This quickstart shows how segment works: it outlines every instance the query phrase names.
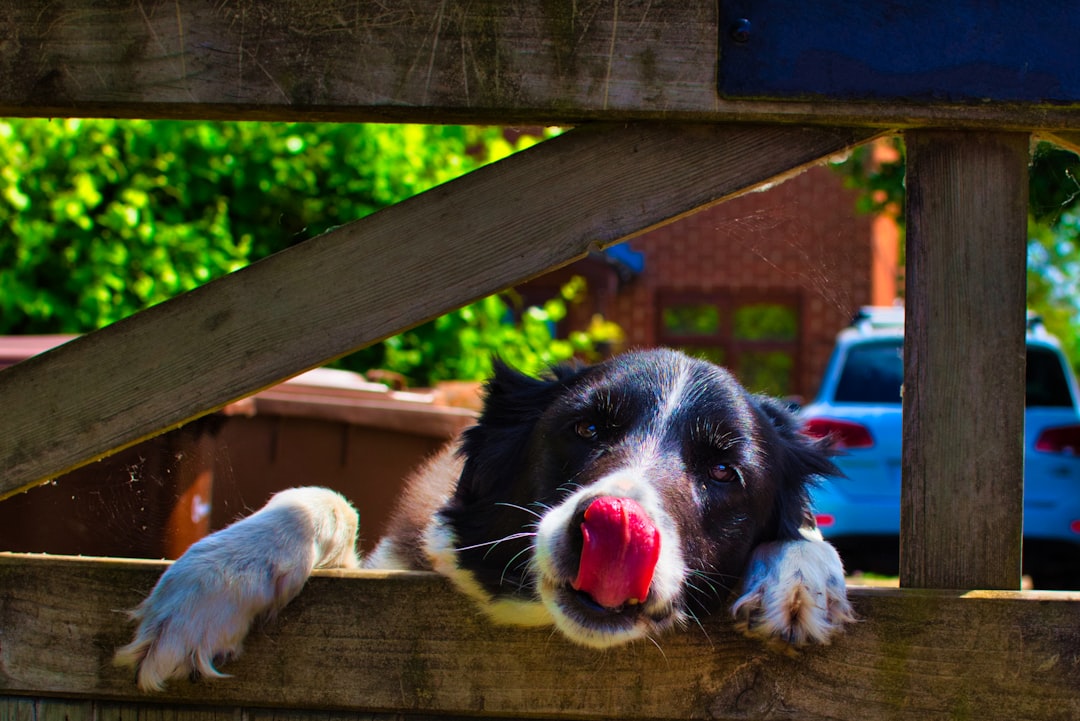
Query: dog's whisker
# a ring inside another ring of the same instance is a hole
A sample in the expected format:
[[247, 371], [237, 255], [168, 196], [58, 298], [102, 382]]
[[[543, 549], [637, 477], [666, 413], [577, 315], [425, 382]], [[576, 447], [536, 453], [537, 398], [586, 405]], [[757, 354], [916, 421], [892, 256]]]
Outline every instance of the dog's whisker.
[[684, 609], [686, 614], [700, 630], [709, 644], [710, 648], [714, 648], [715, 647], [710, 636], [709, 635], [697, 614], [694, 613], [688, 609]]
[[713, 591], [718, 599], [722, 599], [724, 595], [729, 594], [734, 590], [735, 585], [739, 582], [740, 578], [732, 575], [713, 572], [709, 572], [702, 570], [693, 570], [690, 575], [699, 578], [707, 584]]
[[[538, 584], [535, 574], [528, 572], [533, 563], [533, 556], [529, 556], [521, 561], [514, 567], [513, 572], [518, 573], [518, 590], [521, 591], [527, 590], [532, 591], [536, 591]], [[530, 551], [535, 552], [535, 547], [531, 547]]]
[[583, 485], [572, 480], [563, 483], [557, 488], [558, 492], [565, 494], [573, 493], [583, 488]]
[[[719, 600], [721, 597], [716, 587], [711, 581], [694, 576], [689, 576], [685, 581], [686, 588], [702, 596], [706, 596], [710, 595]], [[701, 580], [704, 584], [704, 588], [695, 582]]]
[[533, 510], [516, 504], [501, 502], [497, 502], [495, 505], [506, 507], [522, 511], [531, 515], [538, 519], [542, 519], [542, 514]]
[[501, 543], [524, 538], [534, 538], [537, 532], [523, 532], [512, 534], [499, 539], [456, 548], [454, 550], [459, 552], [486, 547], [490, 547], [489, 551], [496, 546]]
[[[725, 584], [711, 580], [704, 572], [694, 571], [689, 574], [691, 577], [704, 583], [708, 590], [708, 593], [718, 600], [722, 600], [724, 596], [732, 590]], [[704, 595], [706, 591], [698, 586], [691, 583], [688, 578], [687, 586]]]
[[688, 575], [689, 578], [702, 581], [709, 589], [715, 592], [717, 585], [706, 573], [699, 571], [691, 571]]
[[705, 601], [701, 598], [707, 595], [705, 591], [687, 579], [684, 583], [688, 592], [687, 599], [692, 600], [704, 609], [706, 605]]
[[666, 662], [668, 660], [666, 654], [661, 646], [655, 638], [650, 634], [646, 634], [644, 637], [652, 643], [659, 651]]
[[534, 551], [534, 545], [532, 544], [521, 550], [508, 560], [500, 577], [500, 585], [504, 582], [509, 568], [511, 564], [524, 554]]

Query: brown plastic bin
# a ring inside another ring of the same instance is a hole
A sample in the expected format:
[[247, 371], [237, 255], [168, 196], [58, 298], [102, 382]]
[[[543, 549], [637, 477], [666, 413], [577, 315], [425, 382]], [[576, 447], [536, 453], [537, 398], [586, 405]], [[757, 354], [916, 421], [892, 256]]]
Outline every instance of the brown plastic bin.
[[[285, 382], [206, 417], [84, 467], [23, 494], [0, 501], [0, 550], [10, 551], [174, 559], [195, 540], [262, 505], [272, 493], [292, 486], [316, 484], [331, 487], [347, 495], [361, 513], [361, 535], [366, 548], [380, 536], [402, 483], [410, 471], [474, 421], [475, 410], [447, 404], [445, 394], [435, 391], [395, 392], [350, 372], [319, 369]], [[0, 368], [68, 340], [70, 336], [0, 337]], [[467, 385], [465, 404], [476, 407], [476, 387]]]

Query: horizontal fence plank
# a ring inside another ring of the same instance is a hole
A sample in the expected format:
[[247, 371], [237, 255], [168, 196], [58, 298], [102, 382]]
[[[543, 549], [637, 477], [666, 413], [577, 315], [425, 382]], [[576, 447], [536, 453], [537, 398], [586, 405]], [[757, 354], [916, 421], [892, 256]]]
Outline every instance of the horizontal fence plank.
[[724, 125], [634, 124], [583, 127], [280, 253], [237, 272], [0, 372], [0, 499], [206, 413], [291, 376], [604, 247], [783, 176], [875, 136], [874, 130]]
[[659, 639], [603, 652], [576, 647], [548, 630], [511, 629], [490, 625], [438, 575], [412, 573], [319, 572], [293, 604], [249, 639], [244, 656], [224, 667], [234, 677], [211, 682], [175, 682], [160, 696], [140, 695], [129, 673], [110, 665], [112, 649], [126, 641], [132, 631], [119, 609], [132, 607], [153, 584], [163, 567], [162, 563], [0, 554], [0, 695], [229, 707], [333, 708], [357, 711], [631, 719], [742, 718], [839, 719], [1014, 718], [1075, 719], [1080, 715], [1080, 594], [1065, 592], [961, 592], [855, 588], [851, 594], [861, 620], [831, 647], [810, 650], [793, 657], [781, 656], [735, 634], [728, 619], [716, 617]]
[[[849, 125], [1032, 128], [1080, 128], [1080, 109], [1074, 103], [1012, 103], [1015, 82], [972, 103], [949, 103], [937, 95], [915, 104], [904, 90], [904, 73], [882, 73], [874, 95], [905, 98], [909, 101], [865, 102], [868, 98], [764, 100], [766, 87], [743, 89], [746, 100], [725, 100], [717, 91], [721, 44], [734, 52], [757, 46], [734, 44], [713, 0], [583, 0], [573, 3], [537, 3], [530, 0], [402, 0], [389, 4], [375, 0], [310, 2], [274, 0], [256, 3], [213, 3], [191, 0], [102, 3], [91, 0], [0, 0], [0, 115], [219, 118], [262, 120], [308, 120], [574, 124], [590, 120], [666, 119], [813, 122]], [[844, 56], [855, 32], [864, 46], [877, 47], [874, 32], [886, 39], [896, 34], [885, 14], [866, 9], [872, 20], [855, 25], [850, 33], [825, 34], [819, 55], [829, 60]], [[827, 80], [833, 68], [799, 58], [795, 69], [781, 68], [781, 76], [818, 71]], [[767, 6], [751, 5], [755, 42], [770, 24]], [[955, 81], [947, 64], [940, 74], [924, 73], [919, 78], [933, 89]], [[1033, 26], [1053, 14], [1024, 6]], [[990, 18], [1007, 16], [1005, 7], [989, 11]], [[836, 14], [818, 7], [815, 16]], [[765, 58], [782, 55], [765, 48]]]
[[247, 708], [178, 706], [148, 703], [129, 703], [46, 698], [8, 697], [0, 696], [0, 719], [7, 721], [73, 721], [85, 719], [98, 721], [204, 721], [459, 721], [454, 717], [390, 713], [383, 714], [349, 711], [328, 712], [324, 710], [290, 710]]

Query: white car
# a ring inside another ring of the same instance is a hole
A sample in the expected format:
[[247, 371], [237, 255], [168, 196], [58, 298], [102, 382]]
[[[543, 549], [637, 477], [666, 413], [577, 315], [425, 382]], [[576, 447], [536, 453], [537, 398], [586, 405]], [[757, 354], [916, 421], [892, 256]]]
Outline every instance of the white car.
[[[842, 451], [836, 461], [845, 477], [827, 478], [814, 493], [814, 506], [821, 532], [839, 547], [849, 568], [896, 573], [900, 514], [903, 357], [903, 308], [863, 308], [849, 327], [840, 333], [816, 399], [800, 411], [806, 433], [817, 436], [831, 435]], [[1048, 333], [1037, 316], [1028, 316], [1025, 433], [1024, 568], [1041, 587], [1073, 587], [1080, 583], [1080, 410], [1075, 376], [1056, 339]]]

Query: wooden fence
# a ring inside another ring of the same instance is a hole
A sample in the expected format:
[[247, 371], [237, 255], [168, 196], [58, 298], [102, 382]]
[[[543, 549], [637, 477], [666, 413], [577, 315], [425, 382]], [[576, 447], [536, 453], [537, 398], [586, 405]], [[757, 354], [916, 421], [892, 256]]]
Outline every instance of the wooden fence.
[[1080, 595], [1020, 591], [1027, 169], [1033, 138], [1080, 147], [1080, 68], [1072, 60], [1080, 19], [1068, 3], [855, 4], [831, 1], [583, 0], [563, 4], [513, 0], [404, 0], [396, 2], [0, 0], [0, 115], [557, 124], [580, 126], [566, 134], [0, 373], [0, 499], [458, 306], [699, 209], [777, 180], [885, 133], [904, 132], [908, 149], [908, 262], [901, 590], [853, 590], [861, 622], [832, 647], [780, 658], [735, 635], [723, 617], [649, 645], [602, 653], [579, 649], [548, 633], [491, 628], [437, 578], [421, 574], [321, 573], [267, 632], [254, 634], [230, 681], [173, 686], [162, 696], [145, 697], [108, 659], [129, 630], [122, 613], [153, 585], [160, 563], [0, 555], [0, 718], [357, 718], [440, 715], [605, 718], [1077, 718], [1080, 707]]

